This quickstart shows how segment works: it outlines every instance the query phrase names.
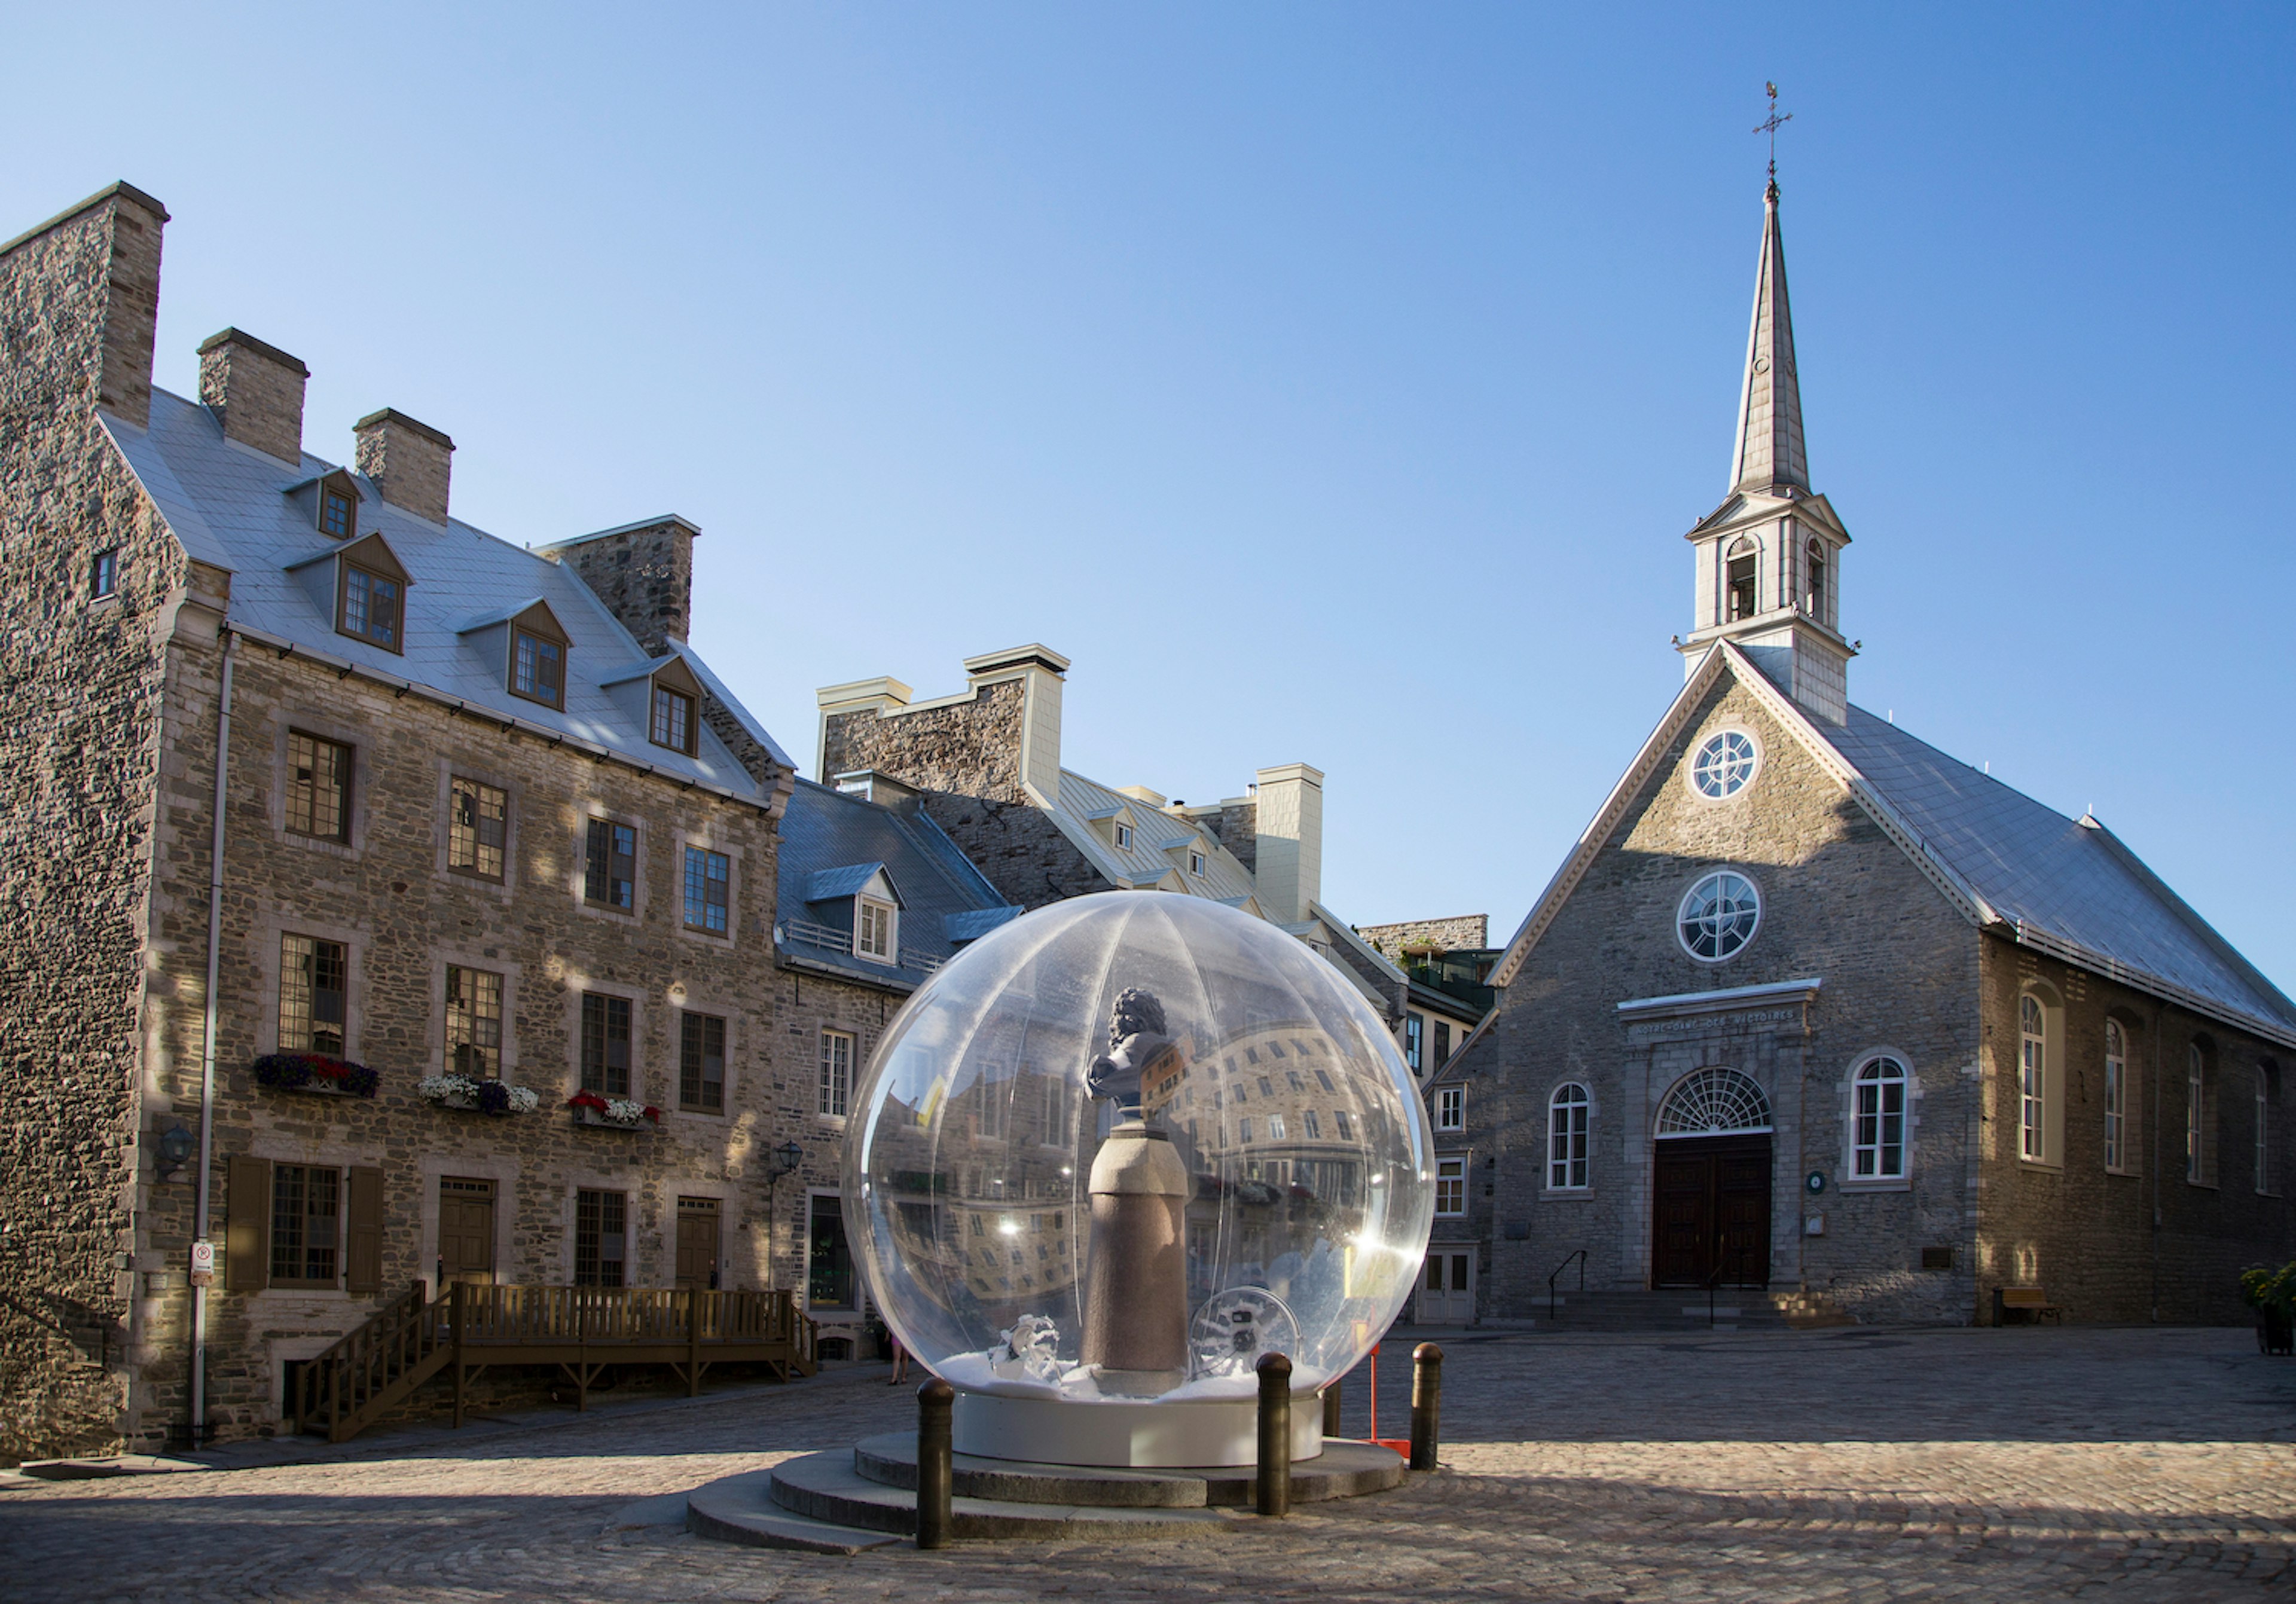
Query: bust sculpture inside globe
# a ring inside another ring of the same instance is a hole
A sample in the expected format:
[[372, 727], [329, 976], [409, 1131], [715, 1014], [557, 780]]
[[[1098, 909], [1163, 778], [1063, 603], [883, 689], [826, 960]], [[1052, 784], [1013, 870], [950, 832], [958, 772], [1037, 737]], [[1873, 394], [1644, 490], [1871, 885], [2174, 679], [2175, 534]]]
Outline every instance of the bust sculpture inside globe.
[[956, 1450], [981, 1456], [1087, 1465], [1213, 1465], [1252, 1462], [1258, 1358], [1279, 1351], [1292, 1363], [1294, 1458], [1319, 1453], [1320, 1410], [1301, 1405], [1357, 1363], [1398, 1313], [1424, 1252], [1433, 1209], [1429, 1138], [1414, 1080], [1365, 992], [1348, 974], [1277, 927], [1218, 903], [1170, 893], [1119, 891], [1078, 898], [1024, 915], [964, 950], [911, 999], [878, 1047], [856, 1093], [843, 1206], [871, 1293], [897, 1337], [921, 1363], [956, 1388]]

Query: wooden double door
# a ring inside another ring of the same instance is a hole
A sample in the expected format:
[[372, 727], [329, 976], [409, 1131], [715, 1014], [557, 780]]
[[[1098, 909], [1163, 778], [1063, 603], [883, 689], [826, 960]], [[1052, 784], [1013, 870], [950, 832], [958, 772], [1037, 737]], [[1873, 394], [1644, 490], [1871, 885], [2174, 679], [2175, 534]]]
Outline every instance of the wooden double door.
[[1653, 1183], [1654, 1244], [1652, 1283], [1657, 1287], [1704, 1287], [1719, 1273], [1719, 1285], [1760, 1287], [1767, 1284], [1772, 1195], [1772, 1141], [1769, 1134], [1662, 1139], [1655, 1143]]

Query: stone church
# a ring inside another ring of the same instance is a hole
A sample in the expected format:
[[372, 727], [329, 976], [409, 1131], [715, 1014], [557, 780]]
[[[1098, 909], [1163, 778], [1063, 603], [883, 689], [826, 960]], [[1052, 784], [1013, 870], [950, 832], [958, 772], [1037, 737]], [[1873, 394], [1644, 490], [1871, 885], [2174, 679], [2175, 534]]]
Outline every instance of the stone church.
[[1431, 1090], [1442, 1104], [1435, 1256], [1475, 1275], [1480, 1319], [1545, 1317], [1550, 1273], [1584, 1252], [1588, 1289], [1744, 1288], [1871, 1320], [1988, 1322], [2005, 1289], [2079, 1322], [2238, 1320], [2238, 1270], [2296, 1255], [2296, 1213], [2287, 1195], [2296, 1132], [2283, 1084], [2296, 1043], [2296, 1007], [2092, 815], [2069, 819], [1849, 700], [1849, 529], [1808, 473], [1775, 183], [1769, 186], [1730, 485], [1723, 503], [1691, 529], [1696, 627], [1678, 640], [1686, 682], [1529, 913], [1493, 975], [1502, 1002]]

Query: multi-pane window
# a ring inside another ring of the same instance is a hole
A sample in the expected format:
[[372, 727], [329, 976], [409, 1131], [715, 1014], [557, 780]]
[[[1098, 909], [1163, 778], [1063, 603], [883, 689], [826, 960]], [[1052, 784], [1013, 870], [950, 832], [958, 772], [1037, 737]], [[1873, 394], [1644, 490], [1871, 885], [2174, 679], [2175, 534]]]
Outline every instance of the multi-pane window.
[[518, 695], [556, 708], [563, 707], [564, 646], [558, 641], [521, 628], [513, 632], [513, 667], [512, 687]]
[[1451, 1052], [1452, 1028], [1448, 1021], [1438, 1019], [1433, 1024], [1433, 1067], [1439, 1070], [1447, 1063]]
[[657, 683], [652, 690], [650, 739], [654, 744], [691, 755], [694, 749], [694, 699], [685, 692]]
[[584, 897], [588, 903], [625, 912], [634, 911], [636, 862], [636, 828], [611, 821], [594, 819], [587, 825]]
[[1861, 1066], [1853, 1083], [1852, 1137], [1852, 1175], [1860, 1180], [1900, 1179], [1906, 1175], [1906, 1104], [1908, 1078], [1904, 1066], [1894, 1059], [1881, 1056]]
[[1119, 822], [1113, 825], [1113, 834], [1116, 847], [1120, 850], [1129, 850], [1133, 842], [1133, 831], [1131, 826]]
[[450, 780], [448, 868], [455, 872], [498, 881], [504, 878], [507, 822], [507, 795], [503, 790], [457, 775]]
[[723, 1110], [726, 1051], [726, 1020], [721, 1017], [688, 1012], [682, 1014], [680, 1060], [680, 1108], [713, 1114]]
[[1435, 1212], [1438, 1216], [1465, 1215], [1465, 1159], [1462, 1158], [1439, 1158], [1437, 1171]]
[[2127, 1057], [2125, 1036], [2119, 1021], [2106, 1021], [2103, 1093], [2105, 1165], [2108, 1169], [2120, 1170], [2126, 1166]]
[[818, 1112], [824, 1117], [841, 1118], [847, 1116], [849, 1105], [855, 1039], [849, 1033], [824, 1029], [820, 1037]]
[[1320, 1140], [1321, 1136], [1319, 1116], [1317, 1110], [1311, 1109], [1303, 1111], [1302, 1117], [1304, 1133], [1308, 1140]]
[[1280, 1114], [1270, 1114], [1268, 1120], [1268, 1139], [1273, 1142], [1280, 1142], [1287, 1139], [1287, 1129], [1284, 1117]]
[[1199, 876], [1204, 875], [1206, 869], [1206, 858], [1201, 851], [1191, 850], [1188, 856], [1190, 872]]
[[684, 884], [685, 924], [686, 928], [719, 935], [727, 932], [728, 923], [730, 860], [725, 854], [690, 846], [685, 849]]
[[1249, 1144], [1253, 1141], [1252, 1127], [1253, 1122], [1250, 1117], [1238, 1120], [1238, 1142], [1242, 1144]]
[[345, 1051], [347, 952], [344, 944], [288, 933], [282, 937], [282, 947], [278, 1051], [340, 1057]]
[[1351, 1115], [1345, 1109], [1335, 1109], [1333, 1116], [1337, 1136], [1343, 1141], [1353, 1141]]
[[1404, 1055], [1406, 1064], [1414, 1075], [1421, 1073], [1423, 1063], [1423, 1017], [1412, 1012], [1406, 1015], [1404, 1034]]
[[337, 1283], [340, 1174], [334, 1168], [283, 1164], [273, 1166], [270, 1284], [332, 1287]]
[[503, 1015], [503, 977], [497, 973], [448, 964], [446, 970], [446, 1040], [447, 1066], [451, 1072], [476, 1080], [500, 1078]]
[[355, 503], [348, 492], [333, 486], [324, 486], [320, 496], [319, 526], [321, 531], [339, 539], [348, 539], [355, 531]]
[[349, 808], [353, 748], [299, 731], [290, 731], [288, 741], [288, 776], [285, 825], [291, 832], [340, 842], [349, 841]]
[[2196, 1043], [2188, 1048], [2187, 1067], [2186, 1151], [2187, 1180], [2199, 1185], [2209, 1182], [2206, 1133], [2209, 1108], [2208, 1065], [2202, 1047]]
[[338, 633], [363, 639], [393, 652], [399, 651], [401, 591], [398, 582], [383, 575], [345, 562]]
[[1449, 1086], [1438, 1089], [1435, 1100], [1436, 1126], [1439, 1131], [1458, 1131], [1464, 1129], [1464, 1087]]
[[2039, 1162], [2046, 1159], [2046, 1027], [2045, 1011], [2038, 999], [2029, 994], [2021, 999], [2021, 1156], [2026, 1159]]
[[609, 1097], [627, 1098], [631, 1093], [631, 1003], [627, 998], [586, 992], [581, 1001], [580, 1089]]
[[1808, 544], [1806, 553], [1806, 610], [1811, 617], [1823, 621], [1824, 607], [1825, 580], [1825, 566], [1824, 549], [1819, 542], [1813, 540]]
[[855, 948], [857, 955], [890, 963], [894, 957], [894, 909], [891, 904], [864, 897], [857, 900]]
[[1587, 1087], [1574, 1083], [1559, 1087], [1550, 1100], [1548, 1184], [1550, 1189], [1583, 1189], [1589, 1185], [1589, 1121], [1591, 1101]]
[[575, 1283], [580, 1286], [618, 1287], [624, 1284], [627, 1251], [627, 1199], [622, 1192], [581, 1190], [578, 1191], [575, 1248]]
[[90, 569], [89, 591], [91, 599], [100, 600], [114, 594], [117, 589], [118, 552], [115, 548], [95, 552]]

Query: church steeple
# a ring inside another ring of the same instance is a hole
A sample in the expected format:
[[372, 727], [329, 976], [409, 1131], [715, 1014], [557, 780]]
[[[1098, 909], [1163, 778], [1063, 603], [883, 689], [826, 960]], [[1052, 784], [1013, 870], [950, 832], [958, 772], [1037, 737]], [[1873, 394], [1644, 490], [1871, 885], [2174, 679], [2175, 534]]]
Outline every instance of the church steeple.
[[1697, 601], [1693, 632], [1677, 642], [1689, 673], [1719, 641], [1730, 640], [1810, 715], [1838, 724], [1847, 718], [1846, 665], [1857, 650], [1840, 632], [1841, 557], [1850, 537], [1827, 501], [1809, 488], [1796, 356], [1779, 217], [1779, 190], [1773, 174], [1766, 190], [1764, 226], [1749, 344], [1738, 411], [1730, 486], [1723, 503], [1687, 533], [1696, 548]]
[[1733, 491], [1760, 491], [1788, 486], [1807, 492], [1809, 487], [1793, 338], [1779, 214], [1779, 190], [1774, 177], [1766, 189], [1766, 217], [1733, 460]]

